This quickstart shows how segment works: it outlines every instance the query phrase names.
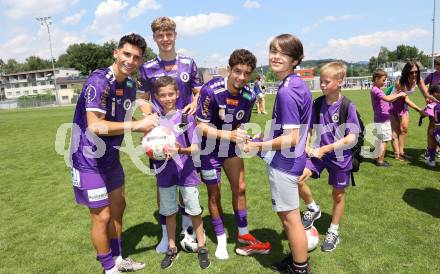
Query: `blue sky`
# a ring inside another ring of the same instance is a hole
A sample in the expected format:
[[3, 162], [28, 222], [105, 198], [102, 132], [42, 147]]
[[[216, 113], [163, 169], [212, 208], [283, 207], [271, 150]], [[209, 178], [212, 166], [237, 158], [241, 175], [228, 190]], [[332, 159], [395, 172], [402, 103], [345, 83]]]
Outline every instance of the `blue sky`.
[[[141, 34], [147, 39], [148, 45], [157, 51], [151, 35], [150, 23], [157, 16], [171, 16], [177, 23], [178, 40], [176, 46], [179, 52], [192, 56], [200, 66], [224, 66], [230, 53], [237, 48], [247, 48], [256, 54], [259, 66], [267, 64], [267, 46], [272, 36], [284, 33], [291, 33], [299, 37], [305, 48], [305, 59], [339, 58], [348, 61], [363, 61], [378, 53], [380, 46], [385, 46], [392, 50], [399, 44], [414, 45], [427, 53], [431, 53], [433, 0], [410, 1], [408, 0], [330, 1], [321, 0], [309, 1], [245, 0], [198, 1], [194, 0], [24, 0], [0, 0], [0, 11], [2, 18], [0, 33], [0, 59], [14, 58], [21, 61], [32, 54], [49, 59], [48, 35], [46, 29], [40, 27], [34, 17], [51, 16], [53, 23], [51, 27], [55, 57], [64, 52], [69, 44], [83, 42], [102, 43], [111, 39], [119, 39], [123, 34], [134, 32]], [[439, 30], [437, 20], [435, 29]], [[440, 45], [436, 45], [437, 52]]]

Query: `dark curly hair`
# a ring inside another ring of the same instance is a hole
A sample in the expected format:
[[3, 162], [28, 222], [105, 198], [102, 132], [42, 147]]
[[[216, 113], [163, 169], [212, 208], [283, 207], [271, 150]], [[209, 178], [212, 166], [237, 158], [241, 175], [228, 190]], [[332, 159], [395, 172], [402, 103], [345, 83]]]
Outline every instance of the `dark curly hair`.
[[236, 49], [238, 50], [234, 50], [230, 56], [229, 61], [228, 63], [230, 68], [234, 67], [236, 65], [247, 65], [252, 68], [252, 72], [256, 67], [257, 60], [254, 54], [248, 50], [244, 49]]
[[127, 43], [128, 43], [134, 46], [139, 47], [142, 51], [142, 55], [144, 54], [147, 46], [145, 39], [140, 35], [138, 34], [132, 33], [127, 35], [126, 35], [121, 38], [118, 45], [118, 49], [120, 49]]

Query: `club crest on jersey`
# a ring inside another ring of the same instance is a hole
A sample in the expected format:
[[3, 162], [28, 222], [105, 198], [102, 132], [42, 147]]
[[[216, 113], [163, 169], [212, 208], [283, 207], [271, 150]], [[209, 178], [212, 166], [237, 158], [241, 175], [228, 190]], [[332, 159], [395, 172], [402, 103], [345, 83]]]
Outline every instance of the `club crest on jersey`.
[[243, 94], [243, 98], [249, 101], [251, 100], [251, 96], [248, 92], [244, 92]]
[[335, 123], [338, 123], [339, 121], [339, 115], [340, 114], [337, 113], [333, 114], [331, 118], [333, 119], [331, 120]]
[[123, 105], [123, 106], [126, 111], [130, 109], [132, 105], [132, 104], [131, 100], [127, 98], [124, 102]]
[[85, 91], [85, 93], [84, 95], [87, 103], [89, 103], [93, 101], [95, 99], [96, 95], [96, 90], [94, 86], [90, 85], [88, 85]]
[[188, 73], [187, 72], [183, 72], [180, 74], [180, 78], [184, 83], [185, 81], [185, 83], [189, 81], [189, 77], [190, 78]]
[[237, 120], [242, 120], [242, 119], [244, 116], [245, 111], [243, 110], [241, 110], [237, 112], [236, 117]]

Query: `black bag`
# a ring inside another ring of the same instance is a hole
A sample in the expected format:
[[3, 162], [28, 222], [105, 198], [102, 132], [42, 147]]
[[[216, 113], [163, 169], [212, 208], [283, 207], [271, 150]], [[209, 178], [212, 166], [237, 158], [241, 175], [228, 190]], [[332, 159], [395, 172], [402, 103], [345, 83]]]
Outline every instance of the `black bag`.
[[[352, 186], [356, 186], [354, 178], [353, 172], [358, 172], [360, 168], [360, 164], [362, 163], [364, 158], [361, 154], [361, 149], [364, 144], [364, 124], [358, 111], [356, 109], [356, 114], [359, 122], [360, 128], [360, 132], [359, 132], [356, 144], [350, 149], [352, 153], [352, 163], [351, 178]], [[344, 95], [341, 107], [339, 111], [339, 125], [342, 125], [346, 123], [348, 114], [348, 109], [351, 102], [352, 101], [348, 99]], [[315, 119], [314, 124], [319, 124], [319, 120], [321, 107], [325, 97], [324, 95], [319, 97], [313, 101], [313, 107], [315, 111]], [[341, 130], [343, 130], [342, 135], [345, 135], [345, 126], [343, 129], [341, 126]]]

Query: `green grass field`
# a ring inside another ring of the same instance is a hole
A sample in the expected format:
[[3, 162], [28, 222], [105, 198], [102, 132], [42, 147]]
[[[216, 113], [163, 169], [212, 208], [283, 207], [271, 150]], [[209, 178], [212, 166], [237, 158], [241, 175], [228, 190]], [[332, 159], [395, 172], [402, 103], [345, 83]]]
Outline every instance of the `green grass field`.
[[[0, 200], [0, 273], [101, 273], [99, 262], [95, 261], [95, 253], [90, 240], [90, 221], [87, 208], [75, 204], [69, 172], [62, 157], [55, 152], [54, 145], [57, 128], [62, 124], [72, 122], [74, 107], [50, 108], [7, 111], [0, 111], [0, 171], [1, 177]], [[345, 213], [340, 227], [341, 242], [333, 253], [323, 253], [318, 249], [310, 253], [310, 262], [314, 273], [440, 273], [440, 191], [439, 168], [427, 169], [419, 156], [423, 153], [426, 143], [426, 120], [423, 127], [417, 127], [418, 116], [412, 111], [407, 148], [407, 153], [414, 157], [410, 163], [398, 162], [391, 158], [391, 150], [387, 159], [393, 165], [390, 169], [378, 168], [369, 160], [363, 163], [360, 172], [355, 175], [357, 186], [348, 189]], [[246, 174], [249, 229], [260, 239], [271, 241], [273, 248], [270, 255], [243, 257], [235, 254], [236, 231], [231, 206], [231, 195], [228, 182], [224, 179], [223, 202], [230, 260], [220, 261], [214, 258], [215, 240], [207, 210], [203, 214], [212, 264], [208, 270], [199, 270], [195, 254], [181, 253], [176, 263], [169, 270], [161, 270], [159, 264], [163, 256], [156, 254], [155, 247], [162, 232], [156, 218], [156, 194], [154, 177], [142, 174], [134, 165], [126, 154], [122, 154], [122, 162], [125, 168], [127, 205], [123, 236], [123, 254], [147, 263], [147, 268], [139, 273], [271, 273], [270, 264], [281, 259], [288, 251], [288, 245], [277, 216], [271, 209], [270, 195], [264, 163], [258, 158], [246, 159]], [[323, 215], [315, 224], [321, 235], [321, 243], [330, 222], [332, 205], [330, 188], [325, 175], [322, 179], [309, 181], [316, 200], [321, 204]], [[344, 93], [356, 103], [365, 123], [372, 123], [372, 114], [369, 93], [365, 91], [348, 91]], [[207, 196], [205, 186], [200, 185], [201, 204], [207, 209]], [[253, 114], [252, 120], [263, 125], [270, 116]], [[267, 95], [267, 102], [269, 114], [273, 103], [273, 95]], [[413, 97], [415, 102], [422, 106], [422, 97], [418, 94]]]

